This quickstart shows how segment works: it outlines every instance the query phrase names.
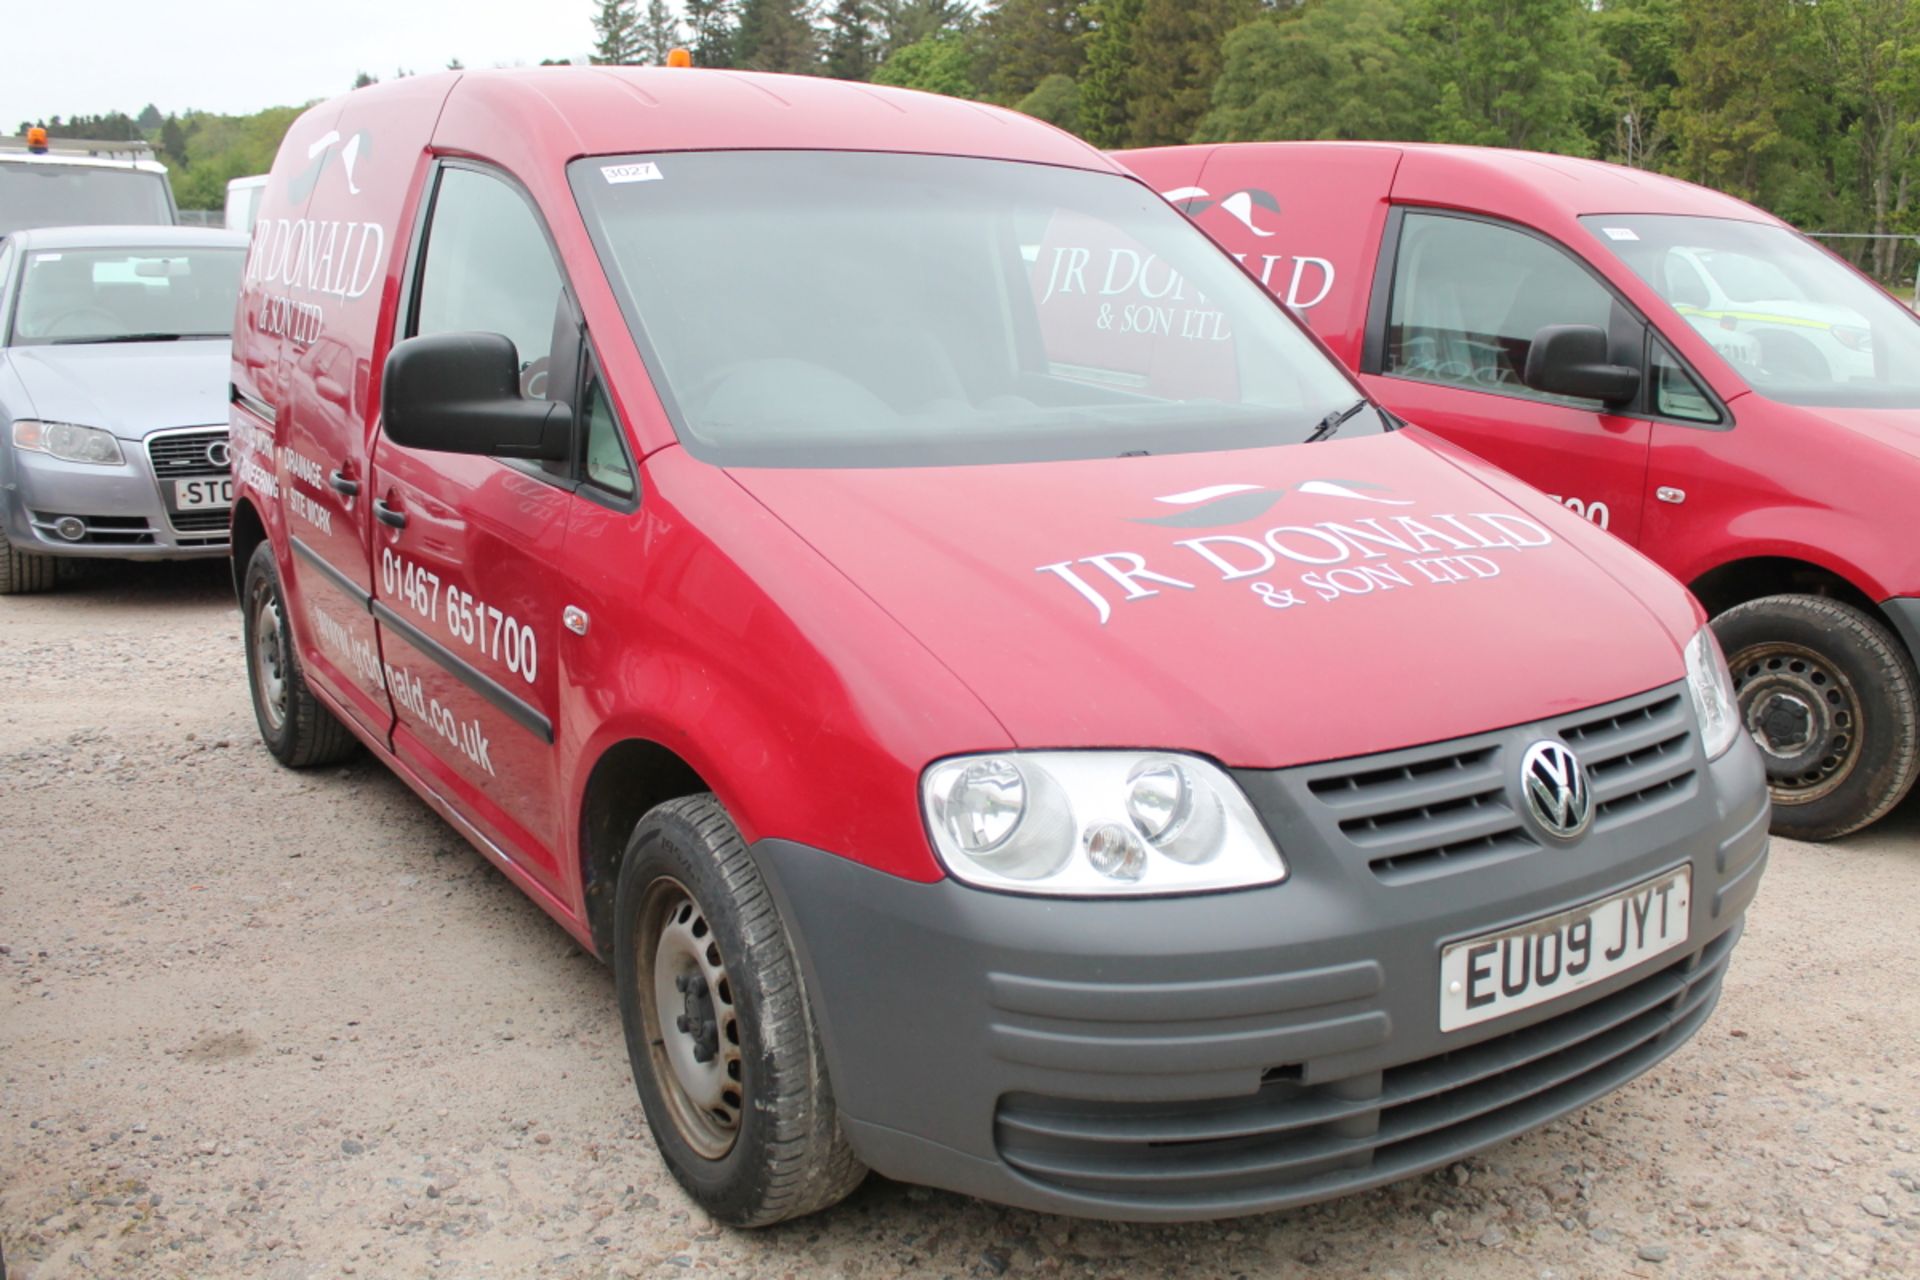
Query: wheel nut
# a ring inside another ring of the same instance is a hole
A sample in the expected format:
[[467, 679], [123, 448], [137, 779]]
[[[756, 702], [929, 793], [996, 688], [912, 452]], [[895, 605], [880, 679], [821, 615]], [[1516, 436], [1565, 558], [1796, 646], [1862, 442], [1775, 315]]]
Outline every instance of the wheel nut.
[[687, 1034], [691, 1032], [692, 1026], [689, 1019], [686, 1015], [682, 1014], [676, 1018], [676, 1029], [683, 1034]]

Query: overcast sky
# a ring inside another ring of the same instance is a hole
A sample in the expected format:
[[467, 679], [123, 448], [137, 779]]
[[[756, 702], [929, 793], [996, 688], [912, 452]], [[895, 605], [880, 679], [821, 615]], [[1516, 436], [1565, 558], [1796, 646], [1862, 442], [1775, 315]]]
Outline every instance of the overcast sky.
[[472, 68], [585, 54], [592, 44], [591, 0], [537, 0], [533, 3], [501, 4], [470, 0], [339, 0], [297, 5], [258, 0], [20, 0], [8, 4], [0, 41], [0, 134], [12, 132], [21, 120], [122, 110], [132, 116], [150, 101], [164, 113], [196, 109], [245, 114], [273, 105], [294, 105], [348, 91], [360, 69], [386, 80], [400, 67], [419, 72], [442, 69], [455, 56]]

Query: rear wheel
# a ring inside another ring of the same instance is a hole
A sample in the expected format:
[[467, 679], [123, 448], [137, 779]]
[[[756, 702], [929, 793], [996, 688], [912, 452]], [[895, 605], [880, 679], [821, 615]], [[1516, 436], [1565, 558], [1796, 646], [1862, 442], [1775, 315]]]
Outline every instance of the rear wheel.
[[633, 1075], [656, 1144], [676, 1180], [713, 1217], [736, 1226], [761, 1226], [823, 1209], [843, 1199], [866, 1175], [841, 1133], [826, 1066], [800, 975], [777, 909], [736, 829], [712, 795], [697, 795], [663, 803], [641, 818], [626, 849], [617, 887], [614, 969]]
[[56, 580], [57, 561], [55, 557], [21, 550], [0, 534], [0, 595], [39, 593], [52, 590]]
[[263, 742], [276, 759], [290, 767], [299, 768], [336, 762], [351, 753], [357, 742], [342, 723], [315, 698], [305, 681], [288, 621], [286, 605], [270, 543], [263, 542], [253, 551], [246, 569], [243, 592], [243, 623], [248, 677], [256, 719]]
[[1782, 594], [1749, 602], [1722, 613], [1713, 623], [1733, 675], [1743, 721], [1762, 753], [1774, 805], [1772, 831], [1808, 841], [1834, 839], [1872, 823], [1901, 800], [1920, 772], [1920, 696], [1913, 667], [1891, 631], [1863, 610], [1826, 597]]

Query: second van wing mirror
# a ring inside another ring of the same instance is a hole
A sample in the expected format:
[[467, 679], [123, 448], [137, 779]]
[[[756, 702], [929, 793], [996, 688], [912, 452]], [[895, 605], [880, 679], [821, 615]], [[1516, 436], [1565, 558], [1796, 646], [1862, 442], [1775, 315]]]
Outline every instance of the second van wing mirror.
[[1558, 325], [1542, 328], [1533, 340], [1526, 361], [1523, 377], [1527, 387], [1544, 393], [1596, 400], [1610, 406], [1626, 404], [1638, 394], [1641, 376], [1637, 369], [1609, 362], [1608, 337], [1599, 327], [1582, 325]]
[[520, 392], [520, 364], [513, 341], [498, 333], [463, 332], [419, 336], [397, 343], [388, 355], [384, 371], [382, 409], [385, 433], [396, 443], [411, 448], [542, 461], [562, 461], [569, 455], [574, 425], [572, 409], [565, 403], [525, 398]]

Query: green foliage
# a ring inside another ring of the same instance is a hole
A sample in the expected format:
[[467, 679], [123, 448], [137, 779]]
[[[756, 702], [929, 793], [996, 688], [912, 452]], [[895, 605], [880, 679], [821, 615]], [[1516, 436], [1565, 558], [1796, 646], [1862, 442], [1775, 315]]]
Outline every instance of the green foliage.
[[743, 0], [734, 48], [734, 65], [753, 70], [817, 75], [822, 68], [819, 37], [809, 18], [804, 0]]
[[1087, 32], [1086, 6], [1079, 0], [991, 0], [982, 19], [980, 64], [975, 68], [982, 87], [993, 100], [1007, 104], [1020, 102], [1051, 76], [1065, 76], [1070, 83], [1085, 63], [1084, 37]]
[[875, 21], [880, 33], [881, 57], [886, 59], [905, 47], [951, 32], [963, 32], [972, 25], [973, 13], [969, 0], [873, 0]]
[[1256, 19], [1230, 32], [1224, 43], [1222, 71], [1213, 88], [1212, 106], [1195, 133], [1198, 141], [1269, 139], [1424, 139], [1433, 98], [1405, 30], [1405, 9], [1395, 0], [1322, 0], [1306, 7]]
[[642, 30], [637, 0], [600, 0], [591, 22], [596, 38], [591, 60], [598, 65], [633, 65], [641, 59]]
[[1436, 141], [1588, 154], [1593, 147], [1579, 120], [1581, 104], [1598, 96], [1598, 53], [1586, 20], [1592, 12], [1583, 0], [1415, 0], [1409, 17], [1424, 74], [1440, 90], [1429, 137]]
[[1087, 7], [1086, 65], [1081, 84], [1080, 113], [1082, 135], [1096, 146], [1111, 148], [1124, 145], [1128, 129], [1134, 35], [1144, 0], [1090, 0]]
[[664, 66], [671, 51], [681, 46], [681, 30], [679, 20], [665, 0], [649, 0], [647, 11], [641, 22], [639, 36], [639, 50], [642, 61], [650, 65]]
[[247, 116], [227, 116], [196, 112], [180, 117], [168, 117], [161, 129], [163, 141], [170, 132], [179, 135], [184, 151], [163, 144], [177, 205], [190, 209], [218, 209], [224, 206], [227, 183], [234, 178], [268, 173], [283, 137], [303, 108], [281, 106]]
[[701, 67], [726, 68], [735, 66], [736, 16], [734, 0], [685, 0], [683, 11], [684, 20], [692, 38], [691, 56], [695, 65]]
[[877, 40], [874, 24], [873, 5], [867, 0], [840, 0], [826, 16], [825, 62], [827, 75], [844, 80], [864, 81], [870, 78], [877, 63]]
[[1080, 90], [1073, 78], [1063, 73], [1055, 73], [1044, 78], [1035, 89], [1017, 104], [1018, 111], [1076, 133], [1080, 125]]
[[922, 90], [964, 98], [975, 98], [980, 95], [973, 77], [974, 52], [964, 33], [950, 31], [923, 39], [894, 51], [873, 75], [874, 83]]

